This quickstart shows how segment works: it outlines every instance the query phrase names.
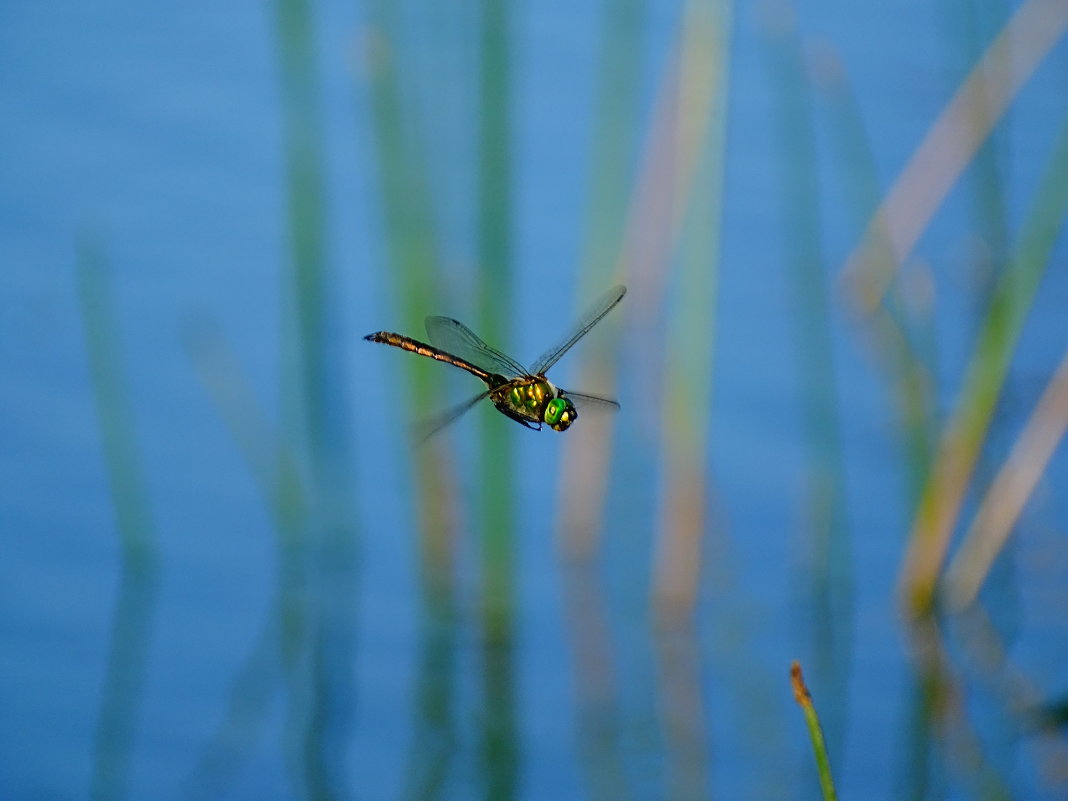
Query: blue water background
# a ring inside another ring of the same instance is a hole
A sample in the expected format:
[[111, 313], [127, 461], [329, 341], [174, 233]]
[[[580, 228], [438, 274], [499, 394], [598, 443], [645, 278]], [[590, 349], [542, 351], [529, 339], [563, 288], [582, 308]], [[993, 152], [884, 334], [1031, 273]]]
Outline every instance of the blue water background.
[[[192, 797], [241, 665], [270, 615], [277, 554], [269, 509], [197, 371], [184, 331], [207, 318], [233, 353], [267, 420], [282, 420], [280, 351], [290, 233], [276, 12], [270, 4], [8, 3], [0, 10], [0, 799], [88, 798], [122, 560], [93, 396], [75, 266], [87, 240], [104, 253], [131, 413], [130, 423], [161, 561], [125, 784], [130, 798]], [[696, 649], [700, 657], [711, 795], [724, 798], [816, 797], [808, 744], [786, 671], [791, 659], [807, 654], [797, 605], [803, 593], [805, 445], [768, 43], [758, 9], [736, 7], [732, 37], [719, 296], [709, 309], [709, 334], [716, 336], [710, 460], [717, 545], [706, 549], [735, 588], [699, 608]], [[333, 281], [358, 559], [352, 582], [351, 725], [341, 734], [343, 770], [335, 797], [395, 798], [403, 795], [413, 736], [419, 636], [417, 520], [406, 439], [405, 358], [361, 341], [361, 334], [400, 327], [399, 301], [388, 273], [366, 72], [368, 11], [357, 3], [319, 3], [313, 7], [324, 171], [326, 261]], [[843, 798], [895, 798], [902, 787], [913, 680], [895, 590], [912, 512], [891, 395], [833, 279], [857, 240], [818, 124], [824, 254], [832, 293], [835, 371], [855, 593], [851, 668], [844, 684], [830, 688], [812, 676], [847, 723], [833, 758]], [[576, 277], [586, 202], [600, 5], [553, 1], [513, 7], [514, 313], [511, 341], [499, 343], [523, 361], [565, 329], [576, 309]], [[515, 526], [517, 798], [591, 798], [575, 730], [576, 691], [554, 523], [560, 437], [551, 432], [512, 431], [513, 457], [522, 464]], [[802, 3], [795, 8], [803, 41], [837, 48], [857, 96], [883, 187], [888, 185], [940, 113], [972, 62], [955, 50], [950, 4]], [[622, 712], [618, 740], [634, 798], [667, 797], [662, 735], [650, 689], [658, 672], [646, 602], [659, 476], [642, 376], [623, 376], [619, 469], [611, 476], [603, 567]], [[1010, 558], [1020, 578], [1010, 598], [1012, 660], [1047, 697], [1064, 696], [1068, 461], [1062, 448], [1047, 471]], [[937, 382], [946, 412], [964, 373], [983, 306], [973, 290], [974, 216], [968, 176], [952, 193], [917, 249], [937, 283]], [[1015, 103], [1001, 131], [1000, 165], [1011, 237], [1022, 218], [1068, 109], [1068, 45], [1061, 41]], [[1068, 342], [1068, 247], [1060, 242], [1022, 338], [992, 436], [991, 465], [1006, 453]], [[474, 534], [459, 540], [459, 617], [453, 705], [458, 743], [443, 798], [482, 796], [477, 574]], [[300, 798], [310, 794], [293, 757], [291, 698], [273, 683], [266, 718], [243, 746], [223, 798]], [[474, 224], [464, 202], [445, 210], [445, 286], [428, 313], [474, 319]], [[1030, 747], [998, 726], [982, 727], [988, 756], [1020, 798], [1056, 798]], [[677, 3], [652, 4], [645, 28], [644, 124], [680, 18]], [[476, 167], [466, 116], [478, 111], [472, 94], [442, 99], [442, 141], [473, 159], [434, 165], [457, 184]], [[474, 527], [478, 500], [475, 448], [467, 446], [492, 408], [472, 413], [453, 433], [463, 520]], [[971, 797], [968, 782], [944, 777], [944, 797]], [[555, 369], [561, 385], [584, 388], [566, 360]], [[450, 383], [442, 407], [472, 389], [462, 376]], [[641, 344], [624, 334], [624, 367]]]

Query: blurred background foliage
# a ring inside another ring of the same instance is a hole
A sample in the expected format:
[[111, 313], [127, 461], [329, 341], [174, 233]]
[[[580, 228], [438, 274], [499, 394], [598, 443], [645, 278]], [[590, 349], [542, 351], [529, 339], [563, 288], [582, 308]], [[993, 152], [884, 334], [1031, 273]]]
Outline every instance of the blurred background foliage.
[[[1068, 419], [1068, 248], [1062, 235], [1068, 206], [1068, 2], [1054, 0], [818, 4], [697, 0], [519, 4], [501, 0], [280, 0], [146, 10], [121, 1], [92, 7], [56, 1], [0, 11], [3, 181], [0, 185], [2, 478], [0, 798], [817, 798], [829, 766], [842, 797], [1063, 798], [1068, 788], [1064, 664], [1068, 649], [1068, 462], [1060, 445]], [[619, 414], [586, 414], [565, 434], [526, 432], [484, 404], [419, 448], [409, 430], [475, 390], [467, 375], [359, 340], [380, 328], [423, 339], [426, 315], [453, 315], [522, 363], [547, 347], [593, 297], [621, 282], [628, 296], [551, 374], [564, 386], [619, 397]], [[788, 677], [799, 658], [821, 718], [828, 758], [818, 775]]]

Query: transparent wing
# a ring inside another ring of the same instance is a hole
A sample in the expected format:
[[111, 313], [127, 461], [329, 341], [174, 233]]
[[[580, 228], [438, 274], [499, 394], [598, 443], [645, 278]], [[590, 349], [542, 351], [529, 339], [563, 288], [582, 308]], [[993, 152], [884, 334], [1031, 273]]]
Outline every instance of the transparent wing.
[[425, 324], [430, 343], [441, 350], [459, 357], [489, 372], [510, 378], [527, 375], [527, 370], [516, 361], [487, 344], [464, 325], [452, 318], [437, 316], [426, 317]]
[[449, 425], [484, 399], [489, 396], [491, 390], [487, 390], [440, 414], [414, 425], [412, 429], [413, 435], [417, 442], [421, 444], [445, 427]]
[[567, 390], [560, 390], [565, 397], [570, 398], [576, 407], [584, 411], [618, 411], [620, 408], [620, 404], [614, 400], [597, 396], [574, 392]]
[[542, 375], [553, 365], [621, 300], [626, 292], [626, 286], [618, 285], [610, 289], [592, 304], [585, 312], [569, 333], [557, 344], [538, 359], [531, 368], [531, 374]]

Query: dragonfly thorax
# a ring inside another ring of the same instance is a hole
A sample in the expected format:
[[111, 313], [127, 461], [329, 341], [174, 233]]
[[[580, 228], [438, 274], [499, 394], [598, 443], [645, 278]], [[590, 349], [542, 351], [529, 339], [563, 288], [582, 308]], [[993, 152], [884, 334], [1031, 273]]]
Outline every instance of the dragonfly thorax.
[[571, 400], [562, 394], [553, 384], [543, 377], [529, 376], [509, 381], [493, 390], [492, 397], [493, 401], [500, 410], [508, 415], [534, 425], [546, 424], [558, 431], [566, 430], [577, 418], [577, 413]]

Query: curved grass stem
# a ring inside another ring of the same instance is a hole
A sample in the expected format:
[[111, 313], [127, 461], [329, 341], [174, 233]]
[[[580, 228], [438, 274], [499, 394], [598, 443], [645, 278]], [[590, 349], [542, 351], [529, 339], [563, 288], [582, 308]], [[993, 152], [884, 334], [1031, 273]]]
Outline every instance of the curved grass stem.
[[791, 664], [791, 684], [793, 689], [795, 700], [802, 708], [812, 743], [824, 801], [836, 801], [837, 796], [830, 768], [829, 760], [822, 730], [817, 713], [813, 704], [810, 692], [804, 682], [800, 664], [797, 660]]

